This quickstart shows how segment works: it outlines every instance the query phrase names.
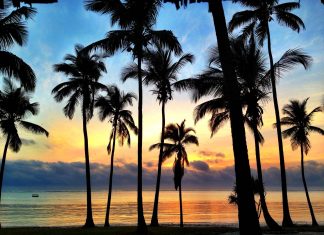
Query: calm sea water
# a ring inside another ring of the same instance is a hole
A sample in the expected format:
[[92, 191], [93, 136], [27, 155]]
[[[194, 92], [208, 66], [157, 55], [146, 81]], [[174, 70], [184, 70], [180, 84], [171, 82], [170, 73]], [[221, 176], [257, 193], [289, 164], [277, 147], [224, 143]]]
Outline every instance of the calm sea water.
[[[10, 192], [4, 192], [0, 208], [0, 221], [3, 227], [28, 226], [70, 226], [81, 225], [84, 223], [86, 210], [85, 204], [86, 200], [86, 196], [85, 192], [57, 191], [47, 191], [43, 192], [31, 191], [14, 191]], [[237, 225], [237, 208], [226, 201], [230, 191], [183, 191], [184, 222], [188, 224], [206, 224], [215, 225], [219, 224], [232, 225]], [[132, 225], [136, 224], [136, 191], [114, 191], [112, 196], [111, 217], [111, 225]], [[165, 224], [177, 224], [179, 220], [178, 191], [162, 191], [160, 195], [159, 216], [160, 223]], [[303, 191], [289, 192], [290, 208], [292, 217], [295, 222], [300, 223], [310, 223], [310, 218], [305, 196]], [[103, 224], [105, 214], [107, 193], [104, 191], [96, 191], [92, 193], [93, 199], [93, 212], [94, 220], [97, 225]], [[279, 222], [282, 218], [281, 197], [281, 192], [268, 192], [267, 197], [268, 205], [270, 212], [275, 219]], [[324, 191], [312, 191], [310, 194], [311, 198], [318, 222], [324, 225]], [[148, 223], [150, 219], [154, 197], [154, 192], [150, 191], [143, 191], [145, 218]], [[33, 198], [31, 193], [39, 193], [39, 198]], [[260, 222], [264, 224], [263, 217]]]

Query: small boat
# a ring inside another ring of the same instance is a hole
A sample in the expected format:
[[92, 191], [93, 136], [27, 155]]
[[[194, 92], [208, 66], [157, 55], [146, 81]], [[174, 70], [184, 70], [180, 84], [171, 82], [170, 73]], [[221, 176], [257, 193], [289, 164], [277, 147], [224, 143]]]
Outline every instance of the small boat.
[[39, 194], [32, 194], [32, 197], [39, 197]]

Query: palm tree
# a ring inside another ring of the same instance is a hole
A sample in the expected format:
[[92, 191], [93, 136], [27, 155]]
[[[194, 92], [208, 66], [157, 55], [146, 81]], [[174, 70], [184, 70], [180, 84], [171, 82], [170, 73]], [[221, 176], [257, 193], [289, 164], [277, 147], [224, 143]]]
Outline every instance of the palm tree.
[[208, 3], [209, 11], [212, 15], [214, 23], [217, 41], [218, 44], [222, 69], [226, 78], [225, 83], [229, 103], [231, 131], [235, 165], [235, 170], [237, 187], [239, 198], [238, 209], [239, 225], [241, 233], [246, 234], [261, 234], [261, 231], [255, 206], [252, 185], [250, 180], [251, 176], [244, 125], [244, 119], [240, 99], [239, 86], [234, 67], [232, 64], [233, 57], [231, 53], [230, 44], [222, 1], [223, 0], [164, 0], [164, 2], [170, 2], [175, 3], [177, 8], [179, 8], [181, 4], [185, 6], [189, 3]]
[[[291, 12], [291, 11], [300, 7], [300, 4], [296, 2], [288, 2], [280, 4], [278, 0], [257, 1], [243, 0], [233, 0], [233, 2], [237, 2], [253, 9], [235, 13], [229, 24], [229, 30], [231, 31], [243, 25], [247, 25], [243, 29], [243, 35], [250, 35], [254, 32], [254, 28], [256, 28], [256, 34], [261, 45], [262, 45], [264, 40], [267, 39], [270, 64], [270, 76], [276, 120], [280, 162], [282, 188], [283, 210], [283, 219], [282, 226], [292, 226], [293, 224], [290, 215], [288, 201], [286, 177], [284, 156], [282, 138], [281, 133], [279, 108], [276, 87], [276, 80], [271, 45], [271, 38], [269, 26], [269, 22], [270, 22], [276, 19], [280, 24], [287, 26], [293, 30], [299, 32], [301, 28], [305, 28], [303, 21], [297, 16]], [[309, 63], [303, 64], [307, 69]]]
[[[151, 226], [159, 226], [158, 219], [158, 208], [159, 196], [160, 184], [162, 165], [162, 161], [164, 138], [163, 139], [165, 128], [165, 107], [167, 102], [172, 99], [173, 87], [174, 83], [178, 80], [179, 73], [182, 68], [188, 63], [193, 63], [194, 56], [190, 54], [185, 54], [180, 57], [176, 62], [173, 62], [172, 57], [172, 51], [164, 49], [162, 46], [155, 50], [151, 50], [145, 53], [145, 62], [146, 68], [143, 72], [144, 82], [147, 85], [153, 85], [154, 89], [152, 90], [153, 94], [157, 96], [157, 99], [161, 105], [162, 117], [162, 125], [161, 136], [160, 140], [161, 146], [159, 153], [158, 164], [158, 168], [156, 188], [153, 210], [151, 221]], [[132, 77], [132, 78], [136, 77], [138, 73], [137, 67], [133, 65], [125, 68], [123, 72], [122, 79], [125, 80]]]
[[65, 116], [72, 120], [74, 115], [76, 106], [81, 102], [81, 107], [83, 123], [84, 146], [85, 156], [86, 177], [87, 193], [87, 217], [84, 227], [94, 227], [93, 217], [92, 216], [91, 193], [90, 169], [88, 143], [87, 122], [93, 117], [94, 95], [98, 90], [107, 88], [106, 86], [98, 82], [103, 72], [107, 72], [105, 65], [102, 61], [100, 56], [83, 51], [83, 45], [75, 45], [75, 55], [67, 54], [64, 59], [66, 62], [54, 65], [54, 70], [65, 74], [69, 80], [58, 85], [51, 91], [54, 97], [57, 102], [61, 102], [68, 97], [67, 105], [63, 109]]
[[162, 30], [158, 31], [152, 29], [156, 22], [158, 11], [161, 5], [161, 0], [154, 0], [150, 1], [142, 0], [130, 0], [122, 1], [118, 0], [114, 1], [98, 0], [88, 0], [86, 3], [86, 9], [102, 13], [107, 13], [111, 15], [111, 24], [120, 26], [120, 30], [114, 30], [109, 32], [105, 38], [88, 46], [88, 49], [101, 49], [112, 54], [121, 49], [132, 53], [133, 58], [137, 60], [138, 76], [138, 162], [138, 188], [137, 192], [138, 208], [137, 207], [138, 215], [138, 232], [143, 233], [147, 231], [143, 210], [142, 187], [142, 165], [143, 119], [142, 108], [143, 104], [142, 69], [142, 65], [143, 55], [146, 48], [153, 44], [158, 44], [164, 46], [178, 54], [181, 53], [181, 47], [177, 39], [171, 31]]
[[311, 132], [315, 132], [324, 135], [324, 130], [318, 127], [311, 125], [312, 120], [316, 112], [322, 112], [322, 108], [318, 107], [314, 109], [308, 114], [306, 108], [309, 97], [301, 102], [297, 100], [291, 100], [289, 104], [285, 105], [282, 110], [285, 116], [281, 118], [280, 124], [289, 127], [282, 132], [284, 138], [290, 137], [291, 144], [293, 151], [300, 146], [301, 154], [301, 168], [302, 178], [307, 200], [312, 220], [312, 226], [318, 226], [314, 213], [310, 199], [305, 178], [304, 169], [304, 152], [306, 156], [311, 147], [309, 138], [308, 137]]
[[171, 51], [163, 50], [162, 47], [158, 47], [158, 49], [152, 53], [149, 53], [147, 60], [147, 72], [145, 76], [144, 80], [146, 84], [152, 84], [154, 87], [153, 94], [157, 95], [157, 99], [161, 105], [162, 118], [161, 135], [160, 141], [161, 145], [159, 153], [158, 164], [158, 168], [156, 188], [153, 211], [151, 221], [151, 226], [158, 226], [158, 209], [159, 195], [162, 164], [163, 150], [165, 130], [165, 106], [168, 101], [172, 99], [172, 89], [173, 83], [177, 81], [178, 79], [180, 69], [184, 67], [188, 63], [193, 63], [194, 56], [190, 54], [185, 54], [180, 57], [176, 62], [172, 62], [172, 55]]
[[234, 40], [233, 39], [232, 48], [236, 64], [236, 69], [239, 79], [242, 91], [242, 101], [246, 109], [245, 116], [245, 123], [252, 131], [254, 139], [255, 151], [258, 178], [257, 179], [257, 183], [253, 185], [258, 185], [260, 200], [258, 208], [262, 209], [264, 218], [268, 227], [272, 230], [278, 230], [280, 227], [269, 213], [266, 201], [263, 181], [261, 160], [260, 153], [260, 144], [263, 144], [264, 139], [259, 129], [263, 126], [263, 110], [262, 103], [267, 102], [269, 98], [268, 96], [270, 88], [270, 83], [268, 79], [264, 79], [267, 71], [265, 58], [260, 48], [255, 43], [254, 37], [251, 37], [251, 41], [246, 42], [241, 38]]
[[[261, 195], [261, 186], [258, 179], [255, 179], [252, 175], [251, 179], [253, 187], [253, 192], [255, 196]], [[236, 205], [237, 207], [238, 201], [237, 193], [237, 189], [236, 185], [234, 185], [232, 193], [228, 196], [228, 200], [229, 204]], [[260, 202], [255, 201], [255, 202], [257, 209], [258, 213], [258, 217], [260, 217], [261, 211], [261, 202]], [[261, 201], [261, 197], [260, 200]]]
[[[183, 219], [182, 198], [182, 191], [181, 184], [182, 178], [184, 174], [184, 169], [185, 165], [189, 166], [189, 162], [187, 152], [185, 146], [189, 144], [194, 144], [199, 145], [198, 138], [194, 135], [190, 133], [196, 131], [192, 128], [185, 128], [185, 120], [180, 124], [170, 124], [165, 128], [165, 132], [164, 139], [173, 142], [171, 143], [163, 143], [163, 150], [162, 161], [164, 161], [172, 156], [176, 153], [176, 156], [173, 165], [174, 179], [175, 189], [177, 190], [179, 189], [180, 214], [180, 227], [183, 227]], [[156, 148], [162, 148], [162, 143], [151, 145], [150, 150]]]
[[43, 127], [25, 120], [30, 115], [34, 116], [38, 114], [39, 107], [38, 103], [32, 103], [30, 100], [30, 96], [24, 88], [18, 88], [13, 84], [11, 80], [5, 79], [4, 82], [4, 87], [3, 91], [0, 91], [0, 127], [1, 131], [6, 138], [6, 141], [3, 153], [0, 175], [0, 200], [1, 202], [1, 197], [3, 178], [7, 153], [8, 148], [15, 152], [19, 152], [22, 144], [18, 131], [18, 127], [20, 127], [27, 131], [31, 132], [35, 134], [43, 134], [48, 137], [49, 134]]
[[105, 221], [104, 227], [110, 227], [109, 220], [110, 210], [112, 189], [113, 167], [114, 162], [115, 144], [117, 137], [119, 142], [122, 146], [126, 139], [129, 146], [131, 143], [129, 128], [137, 135], [137, 128], [134, 122], [131, 111], [125, 109], [127, 105], [133, 105], [133, 99], [137, 99], [135, 95], [131, 93], [125, 93], [119, 90], [117, 86], [107, 87], [107, 96], [99, 96], [95, 103], [95, 107], [99, 108], [99, 117], [101, 121], [104, 121], [107, 117], [112, 124], [112, 128], [107, 149], [108, 154], [111, 154], [110, 174], [109, 179], [109, 188]]
[[[261, 207], [267, 224], [271, 229], [279, 229], [278, 225], [271, 217], [266, 204], [263, 183], [262, 170], [259, 144], [264, 141], [259, 129], [263, 124], [262, 118], [263, 110], [261, 103], [268, 101], [268, 95], [271, 85], [269, 79], [269, 72], [266, 67], [265, 62], [265, 58], [260, 48], [255, 44], [253, 37], [249, 42], [245, 42], [242, 37], [231, 40], [231, 47], [234, 58], [235, 66], [240, 85], [242, 103], [246, 110], [244, 121], [248, 127], [252, 130], [254, 136], [258, 178], [263, 193], [260, 194]], [[224, 78], [220, 66], [219, 52], [217, 48], [213, 48], [210, 53], [209, 60], [209, 68], [195, 78], [182, 80], [175, 83], [175, 87], [180, 90], [187, 90], [189, 89], [193, 91], [193, 100], [196, 102], [204, 96], [212, 95], [215, 98], [202, 103], [196, 107], [194, 112], [195, 122], [197, 122], [207, 114], [211, 114], [209, 125], [212, 136], [220, 129], [229, 118], [229, 110], [228, 101], [225, 95], [224, 84]], [[274, 64], [276, 74], [279, 79], [286, 71], [291, 70], [296, 65], [305, 63], [309, 58], [301, 49], [293, 49], [285, 52], [278, 62]]]
[[0, 9], [0, 71], [3, 75], [14, 78], [19, 81], [26, 91], [30, 91], [34, 90], [36, 81], [36, 77], [31, 67], [20, 58], [7, 50], [16, 44], [22, 47], [26, 43], [28, 34], [25, 22], [24, 20], [30, 19], [36, 12], [36, 10], [32, 8], [23, 7], [9, 13], [5, 10]]

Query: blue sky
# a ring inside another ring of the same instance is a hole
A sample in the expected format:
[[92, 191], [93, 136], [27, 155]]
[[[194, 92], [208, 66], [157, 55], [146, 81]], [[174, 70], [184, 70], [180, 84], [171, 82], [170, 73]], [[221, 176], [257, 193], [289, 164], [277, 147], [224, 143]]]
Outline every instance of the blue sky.
[[[81, 0], [58, 0], [58, 3], [49, 5], [35, 5], [38, 12], [34, 19], [28, 22], [29, 38], [26, 46], [12, 48], [14, 52], [32, 66], [37, 76], [37, 86], [34, 96], [34, 100], [40, 103], [41, 110], [38, 116], [32, 119], [50, 130], [50, 138], [34, 137], [26, 133], [22, 134], [23, 138], [37, 140], [32, 144], [24, 146], [21, 152], [14, 155], [11, 151], [9, 159], [14, 160], [38, 160], [48, 162], [64, 161], [69, 162], [83, 162], [81, 124], [79, 115], [72, 121], [67, 120], [62, 113], [63, 104], [56, 104], [51, 95], [53, 87], [66, 79], [63, 75], [54, 73], [52, 68], [53, 64], [62, 62], [65, 55], [74, 52], [74, 45], [78, 43], [85, 45], [102, 38], [111, 29], [109, 16], [86, 11]], [[299, 33], [273, 23], [271, 25], [273, 51], [275, 62], [287, 49], [301, 48], [313, 57], [313, 64], [309, 72], [299, 67], [288, 73], [278, 84], [278, 90], [280, 107], [292, 98], [302, 99], [310, 97], [309, 105], [310, 109], [320, 105], [324, 97], [324, 26], [323, 21], [324, 7], [319, 0], [308, 1], [304, 0], [300, 10], [295, 11], [305, 22], [306, 30]], [[155, 29], [165, 29], [172, 30], [182, 44], [184, 53], [193, 53], [196, 58], [194, 65], [183, 68], [180, 78], [190, 77], [202, 71], [206, 65], [206, 55], [210, 47], [217, 45], [213, 23], [206, 4], [196, 4], [177, 11], [173, 5], [165, 4], [161, 10]], [[199, 149], [193, 147], [188, 149], [194, 161], [204, 161], [213, 170], [232, 166], [233, 162], [229, 126], [225, 126], [212, 140], [205, 119], [195, 126], [201, 143]], [[158, 140], [160, 128], [160, 109], [150, 92], [150, 88], [145, 88], [144, 99], [144, 162], [148, 163], [156, 159], [156, 153], [148, 152], [148, 146]], [[94, 117], [89, 126], [90, 134], [92, 162], [107, 163], [108, 159], [105, 150], [109, 129], [106, 123], [101, 123]], [[100, 81], [106, 84], [118, 84], [123, 90], [136, 92], [137, 85], [136, 81], [128, 81], [123, 84], [119, 81], [121, 69], [131, 61], [131, 56], [126, 53], [118, 53], [105, 61], [109, 72]], [[272, 102], [268, 103], [265, 108], [263, 133], [267, 139], [263, 148], [264, 158], [264, 164], [267, 168], [278, 166], [277, 150], [272, 147], [276, 144], [275, 131], [272, 127], [274, 120]], [[185, 118], [188, 125], [193, 126], [192, 111], [195, 106], [191, 101], [190, 94], [176, 94], [173, 100], [167, 106], [167, 122], [180, 122]], [[129, 151], [126, 147], [118, 149], [117, 165], [136, 163], [136, 141], [133, 135], [133, 146]], [[313, 148], [307, 159], [324, 163], [321, 137], [315, 136], [311, 140], [313, 144]], [[286, 160], [289, 166], [294, 167], [299, 164], [299, 153], [291, 151], [288, 139], [285, 143]], [[236, 12], [243, 9], [240, 5], [224, 2], [227, 21]], [[216, 160], [201, 152], [211, 151], [215, 153], [222, 153], [226, 158]], [[252, 138], [247, 131], [251, 164], [254, 164]], [[319, 114], [314, 123], [324, 129], [324, 121], [323, 114]], [[132, 109], [136, 118], [136, 104]]]

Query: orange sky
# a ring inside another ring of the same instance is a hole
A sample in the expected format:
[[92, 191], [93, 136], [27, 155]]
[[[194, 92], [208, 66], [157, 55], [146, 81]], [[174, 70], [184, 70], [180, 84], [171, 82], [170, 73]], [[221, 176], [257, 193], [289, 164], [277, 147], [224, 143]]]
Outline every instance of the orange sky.
[[[73, 4], [66, 1], [62, 1], [50, 7], [39, 6], [39, 11], [34, 20], [28, 23], [30, 33], [28, 45], [22, 48], [14, 48], [14, 52], [26, 60], [34, 68], [38, 78], [37, 87], [33, 100], [40, 102], [40, 112], [38, 117], [30, 119], [42, 125], [51, 133], [49, 138], [34, 136], [21, 131], [22, 138], [35, 140], [36, 144], [23, 146], [19, 153], [8, 152], [8, 160], [24, 159], [51, 162], [62, 161], [67, 162], [84, 161], [82, 126], [78, 107], [76, 117], [72, 121], [65, 118], [62, 111], [63, 104], [55, 103], [50, 93], [54, 86], [67, 79], [62, 75], [54, 73], [52, 69], [53, 64], [62, 62], [65, 54], [73, 53], [74, 43], [87, 44], [103, 37], [104, 33], [109, 30], [107, 16], [86, 12], [82, 5]], [[324, 12], [324, 8], [317, 0], [319, 7], [312, 4], [305, 4], [298, 13], [305, 22], [307, 30], [298, 34], [277, 26], [270, 26], [273, 33], [273, 48], [275, 61], [289, 48], [301, 47], [313, 57], [314, 61], [311, 69], [306, 71], [299, 67], [291, 72], [285, 74], [284, 79], [277, 84], [280, 108], [292, 98], [303, 99], [310, 97], [308, 104], [309, 111], [323, 102], [324, 92], [323, 68], [324, 60], [324, 31], [321, 23], [316, 23], [313, 19], [320, 19]], [[194, 65], [186, 67], [182, 72], [180, 77], [187, 77], [201, 72], [206, 67], [206, 55], [208, 48], [216, 44], [214, 28], [206, 6], [195, 6], [177, 12], [172, 5], [166, 5], [161, 11], [156, 28], [172, 30], [182, 43], [184, 52], [191, 52], [197, 57]], [[185, 118], [187, 126], [195, 127], [200, 143], [200, 147], [193, 146], [188, 148], [189, 157], [190, 161], [199, 160], [207, 162], [211, 168], [217, 169], [233, 165], [233, 159], [229, 124], [225, 125], [211, 140], [206, 118], [194, 126], [192, 112], [195, 106], [191, 101], [189, 95], [176, 93], [173, 101], [167, 104], [167, 123], [174, 122], [180, 123]], [[159, 141], [159, 135], [161, 127], [161, 113], [159, 105], [149, 91], [146, 87], [144, 97], [144, 162], [157, 162], [158, 151], [148, 152], [149, 145]], [[271, 100], [265, 108], [263, 134], [266, 141], [261, 150], [263, 167], [279, 166], [276, 133], [272, 126], [275, 120]], [[110, 128], [108, 124], [99, 122], [98, 118], [94, 117], [89, 124], [90, 156], [92, 162], [98, 162], [108, 164], [109, 160], [106, 149]], [[119, 53], [113, 57], [107, 59], [108, 74], [102, 78], [102, 83], [115, 83], [124, 90], [136, 92], [137, 85], [135, 81], [128, 81], [123, 84], [118, 80], [121, 69], [130, 59], [130, 55], [123, 53]], [[132, 148], [118, 146], [116, 152], [116, 160], [117, 164], [136, 162], [136, 137], [132, 136]], [[305, 159], [324, 162], [323, 149], [323, 138], [315, 134], [310, 137], [312, 148]], [[299, 164], [299, 151], [292, 152], [289, 140], [284, 140], [285, 157], [287, 166]], [[247, 130], [247, 137], [251, 167], [255, 162], [253, 140], [250, 132]], [[243, 8], [226, 2], [225, 7], [226, 16], [228, 20], [234, 12]], [[324, 113], [316, 115], [313, 124], [324, 129]], [[136, 102], [132, 110], [137, 123]], [[172, 16], [176, 14], [179, 19], [175, 22]], [[195, 13], [197, 17], [193, 21], [190, 16]], [[3, 137], [0, 141], [0, 146], [4, 146]], [[164, 165], [171, 166], [172, 159]]]

